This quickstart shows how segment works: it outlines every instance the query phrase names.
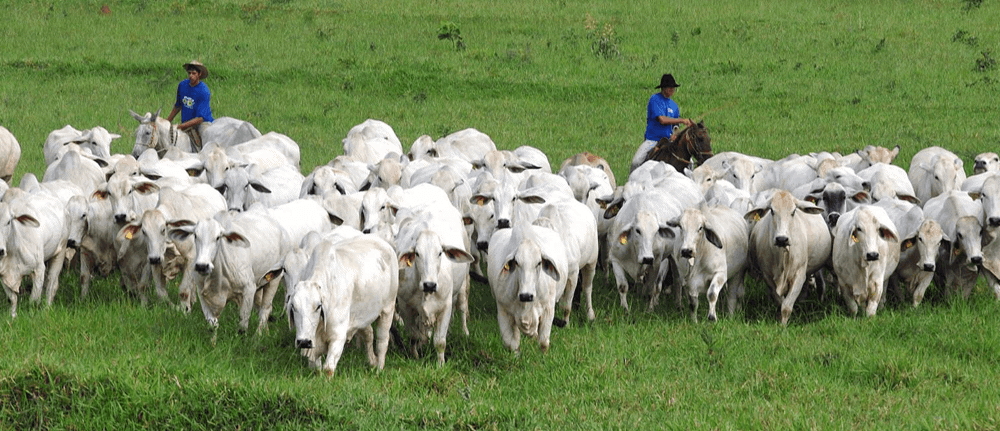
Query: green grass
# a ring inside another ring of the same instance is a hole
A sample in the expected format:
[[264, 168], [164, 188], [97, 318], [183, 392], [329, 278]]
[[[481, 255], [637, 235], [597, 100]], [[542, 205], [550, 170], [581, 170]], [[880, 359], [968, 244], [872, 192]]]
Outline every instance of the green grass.
[[[537, 2], [399, 1], [386, 4], [348, 0], [20, 2], [0, 0], [6, 20], [0, 31], [0, 124], [14, 132], [24, 152], [16, 176], [44, 171], [41, 147], [48, 133], [67, 124], [83, 129], [100, 125], [124, 136], [111, 146], [115, 153], [129, 153], [136, 123], [127, 112], [168, 111], [185, 61], [199, 59], [210, 67], [214, 114], [250, 120], [262, 131], [280, 131], [301, 144], [304, 173], [341, 153], [340, 141], [351, 127], [371, 117], [390, 123], [406, 147], [423, 133], [436, 137], [472, 126], [490, 135], [502, 149], [531, 145], [546, 151], [553, 165], [585, 149], [606, 157], [621, 180], [643, 132], [645, 103], [662, 73], [673, 72], [681, 85], [676, 97], [685, 116], [704, 117], [716, 151], [739, 151], [770, 158], [821, 150], [852, 151], [870, 144], [902, 147], [896, 163], [906, 168], [912, 155], [929, 144], [946, 147], [970, 162], [977, 153], [997, 149], [996, 104], [1000, 72], [987, 61], [1000, 56], [995, 3], [964, 1], [847, 1], [834, 4], [781, 0], [755, 5], [730, 0], [686, 3], [542, 0]], [[982, 283], [969, 301], [950, 300], [934, 287], [919, 310], [893, 303], [871, 320], [848, 318], [832, 293], [823, 302], [811, 291], [801, 298], [786, 329], [777, 324], [777, 310], [759, 283], [752, 282], [742, 311], [715, 324], [693, 323], [666, 299], [655, 313], [621, 311], [613, 283], [598, 273], [595, 323], [585, 323], [576, 312], [569, 327], [556, 330], [547, 355], [527, 339], [518, 358], [503, 349], [488, 287], [474, 284], [469, 338], [451, 332], [446, 366], [437, 369], [433, 358], [411, 359], [392, 346], [383, 372], [370, 371], [361, 350], [348, 347], [333, 379], [312, 373], [295, 349], [281, 310], [265, 336], [238, 336], [235, 307], [225, 310], [215, 347], [200, 312], [185, 316], [161, 304], [146, 308], [120, 291], [116, 277], [95, 282], [90, 298], [80, 300], [76, 269], [68, 269], [52, 309], [31, 305], [23, 294], [18, 319], [0, 321], [0, 429], [314, 429], [802, 429], [994, 429], [1000, 426], [998, 305]], [[465, 49], [436, 36], [445, 22], [459, 27]], [[633, 310], [644, 310], [645, 297], [630, 295]]]

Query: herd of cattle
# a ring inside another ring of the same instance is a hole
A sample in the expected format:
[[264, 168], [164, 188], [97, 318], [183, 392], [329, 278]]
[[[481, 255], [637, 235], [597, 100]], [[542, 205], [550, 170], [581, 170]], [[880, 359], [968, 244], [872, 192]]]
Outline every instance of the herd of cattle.
[[[891, 163], [900, 150], [870, 146], [853, 154], [819, 153], [770, 160], [733, 152], [718, 153], [701, 165], [681, 173], [663, 162], [649, 161], [631, 171], [626, 184], [618, 185], [606, 160], [587, 152], [570, 157], [554, 173], [544, 152], [529, 146], [500, 151], [487, 135], [470, 128], [439, 138], [419, 137], [406, 153], [391, 126], [373, 119], [353, 127], [343, 140], [343, 154], [302, 176], [298, 144], [278, 132], [262, 134], [249, 123], [222, 117], [204, 131], [205, 148], [197, 149], [159, 114], [132, 115], [139, 123], [132, 155], [110, 154], [111, 141], [119, 137], [100, 127], [81, 131], [69, 126], [51, 132], [42, 148], [47, 166], [41, 182], [30, 172], [9, 186], [22, 149], [12, 134], [0, 126], [0, 247], [0, 276], [15, 318], [22, 277], [31, 275], [31, 301], [54, 301], [62, 268], [79, 260], [81, 296], [86, 296], [92, 277], [118, 271], [122, 285], [146, 303], [148, 290], [187, 313], [197, 301], [214, 333], [226, 302], [238, 304], [241, 331], [247, 330], [253, 308], [258, 309], [258, 333], [266, 328], [279, 283], [284, 282], [284, 304], [297, 346], [314, 366], [332, 374], [347, 340], [360, 333], [372, 366], [383, 367], [392, 324], [405, 328], [415, 356], [432, 340], [440, 364], [445, 360], [446, 339], [455, 308], [466, 335], [470, 277], [486, 278], [496, 301], [498, 322], [504, 346], [517, 352], [521, 334], [537, 338], [543, 351], [548, 348], [552, 326], [566, 324], [578, 287], [588, 320], [595, 318], [591, 297], [597, 267], [613, 272], [622, 305], [627, 310], [630, 282], [655, 305], [664, 286], [697, 320], [699, 296], [708, 298], [708, 320], [717, 320], [716, 303], [725, 285], [730, 314], [741, 302], [746, 274], [766, 282], [786, 325], [803, 285], [836, 285], [850, 313], [876, 314], [890, 285], [918, 306], [932, 281], [946, 292], [969, 296], [981, 273], [1000, 299], [1000, 157], [988, 152], [976, 158], [973, 176], [966, 178], [962, 159], [940, 147], [925, 148], [914, 155], [908, 172]], [[180, 276], [176, 300], [168, 292], [167, 281]]]

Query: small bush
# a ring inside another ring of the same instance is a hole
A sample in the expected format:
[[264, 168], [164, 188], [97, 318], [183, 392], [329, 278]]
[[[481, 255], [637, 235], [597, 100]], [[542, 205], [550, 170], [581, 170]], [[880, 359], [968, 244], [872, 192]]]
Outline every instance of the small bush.
[[456, 50], [459, 51], [464, 50], [466, 46], [460, 32], [458, 25], [452, 22], [443, 22], [439, 28], [438, 33], [438, 39], [443, 40], [449, 40], [453, 42]]
[[605, 23], [601, 25], [588, 13], [585, 20], [585, 27], [588, 37], [591, 41], [591, 50], [594, 55], [600, 58], [607, 59], [617, 58], [621, 55], [618, 46], [619, 39], [615, 34], [613, 26], [609, 23]]
[[953, 35], [952, 42], [959, 42], [965, 44], [969, 46], [974, 47], [978, 45], [978, 41], [976, 37], [971, 35], [967, 32], [963, 30], [959, 30]]
[[990, 50], [981, 52], [982, 57], [976, 60], [976, 69], [981, 72], [986, 72], [995, 70], [997, 66], [997, 61], [991, 55]]

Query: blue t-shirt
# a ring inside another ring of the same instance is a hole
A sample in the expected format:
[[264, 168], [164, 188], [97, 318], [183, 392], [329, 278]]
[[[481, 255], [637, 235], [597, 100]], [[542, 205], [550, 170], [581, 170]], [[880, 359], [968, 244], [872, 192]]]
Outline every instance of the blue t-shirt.
[[664, 97], [662, 93], [655, 93], [650, 98], [647, 107], [647, 125], [645, 135], [646, 140], [658, 141], [662, 138], [671, 136], [673, 131], [673, 125], [661, 125], [656, 117], [665, 116], [672, 118], [680, 118], [679, 106], [671, 99]]
[[200, 117], [206, 122], [214, 122], [212, 115], [210, 105], [210, 92], [207, 86], [204, 82], [199, 82], [197, 86], [191, 87], [189, 79], [184, 79], [178, 86], [176, 101], [174, 106], [181, 108], [181, 121], [186, 122], [194, 118]]

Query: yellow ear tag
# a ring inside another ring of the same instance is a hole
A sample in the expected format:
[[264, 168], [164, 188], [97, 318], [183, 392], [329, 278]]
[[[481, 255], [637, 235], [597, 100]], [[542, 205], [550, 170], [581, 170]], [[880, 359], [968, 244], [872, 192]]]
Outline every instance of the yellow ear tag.
[[761, 218], [760, 214], [759, 213], [755, 213], [753, 217], [754, 218], [754, 222], [759, 222]]
[[125, 238], [129, 240], [131, 240], [133, 237], [133, 233], [131, 230], [127, 230], [125, 234]]
[[505, 263], [503, 269], [504, 272], [509, 271], [510, 267], [509, 269], [509, 264], [507, 263]]
[[855, 243], [858, 243], [859, 241], [858, 236], [857, 238], [856, 234], [852, 234], [851, 236], [851, 240]]
[[479, 206], [483, 206], [485, 203], [485, 199], [483, 198], [478, 198], [476, 201], [477, 205]]
[[626, 245], [628, 241], [628, 237], [627, 234], [622, 234], [619, 239], [619, 241], [622, 245]]
[[408, 255], [403, 259], [405, 265], [408, 267], [412, 267], [413, 261], [413, 260], [412, 256]]
[[914, 244], [913, 241], [905, 241], [903, 245], [904, 250], [907, 249], [911, 248]]
[[264, 280], [268, 282], [272, 280], [274, 277], [273, 273], [271, 272], [270, 272], [266, 274], [265, 273]]

